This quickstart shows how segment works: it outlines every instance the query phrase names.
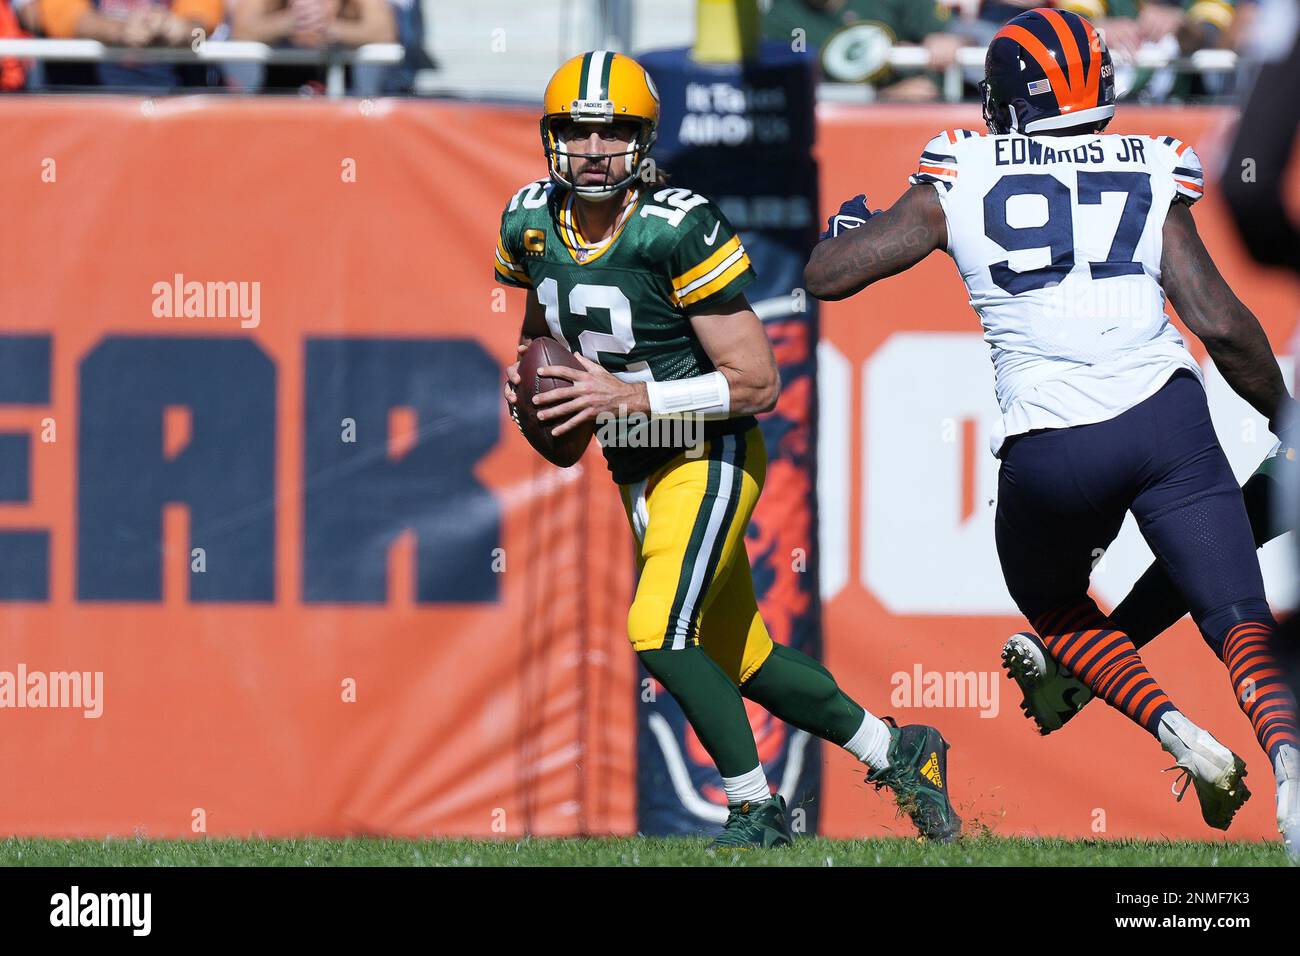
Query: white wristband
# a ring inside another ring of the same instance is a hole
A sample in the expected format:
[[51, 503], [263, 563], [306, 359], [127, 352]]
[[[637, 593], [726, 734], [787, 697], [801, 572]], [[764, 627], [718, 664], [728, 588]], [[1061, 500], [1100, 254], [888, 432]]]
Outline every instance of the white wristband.
[[682, 379], [659, 382], [651, 381], [646, 383], [652, 418], [681, 417], [694, 414], [707, 419], [724, 419], [729, 417], [730, 409], [729, 383], [722, 372], [716, 371], [708, 374]]

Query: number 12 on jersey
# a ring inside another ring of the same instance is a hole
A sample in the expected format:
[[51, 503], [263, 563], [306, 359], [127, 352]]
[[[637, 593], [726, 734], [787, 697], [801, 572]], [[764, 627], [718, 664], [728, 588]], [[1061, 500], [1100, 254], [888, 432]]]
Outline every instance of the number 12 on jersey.
[[[1008, 252], [1049, 249], [1052, 263], [1040, 268], [1021, 271], [1011, 270], [1008, 259], [990, 265], [990, 275], [995, 284], [1013, 296], [1059, 284], [1075, 266], [1076, 243], [1071, 189], [1051, 174], [1015, 174], [1002, 177], [983, 199], [985, 235]], [[1077, 173], [1079, 205], [1098, 205], [1105, 193], [1123, 193], [1126, 198], [1106, 260], [1087, 263], [1093, 279], [1143, 273], [1142, 265], [1133, 258], [1146, 223], [1152, 200], [1150, 176], [1146, 172], [1082, 171]], [[1040, 196], [1046, 201], [1047, 219], [1037, 226], [1012, 226], [1008, 220], [1008, 201], [1017, 196]]]
[[[627, 355], [635, 348], [631, 306], [625, 294], [616, 286], [579, 283], [573, 286], [568, 297], [568, 311], [570, 315], [589, 322], [595, 321], [588, 309], [602, 310], [607, 313], [611, 329], [609, 333], [587, 328], [580, 331], [577, 341], [582, 354], [596, 364], [602, 364], [600, 353]], [[573, 344], [562, 326], [558, 283], [553, 277], [547, 277], [537, 287], [537, 297], [545, 312], [545, 317], [553, 338], [571, 348]], [[648, 362], [627, 362], [623, 369], [611, 373], [625, 382], [654, 381]]]

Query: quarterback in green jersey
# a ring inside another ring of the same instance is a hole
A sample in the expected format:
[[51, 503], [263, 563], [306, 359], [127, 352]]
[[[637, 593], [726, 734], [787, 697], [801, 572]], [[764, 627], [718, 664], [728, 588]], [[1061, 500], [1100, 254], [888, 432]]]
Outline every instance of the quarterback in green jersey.
[[[700, 428], [653, 431], [663, 441], [600, 441], [637, 542], [640, 573], [628, 621], [629, 638], [645, 669], [672, 694], [720, 772], [730, 811], [717, 850], [780, 846], [792, 839], [784, 800], [767, 782], [743, 703], [748, 697], [788, 723], [845, 748], [870, 768], [867, 782], [890, 789], [924, 836], [947, 842], [961, 829], [948, 797], [947, 744], [936, 729], [923, 725], [901, 727], [874, 716], [842, 691], [822, 664], [772, 640], [759, 612], [743, 538], [767, 473], [765, 445], [754, 416], [775, 407], [781, 384], [772, 348], [743, 291], [755, 276], [744, 246], [716, 205], [686, 187], [670, 186], [646, 162], [659, 119], [659, 99], [649, 74], [629, 56], [595, 50], [571, 59], [557, 70], [545, 93], [541, 133], [550, 176], [519, 189], [503, 213], [494, 261], [497, 280], [528, 290], [519, 351], [534, 337], [549, 335], [572, 350], [583, 370], [549, 366], [538, 373], [572, 383], [531, 398], [556, 436], [586, 422], [627, 420], [696, 422]], [[518, 401], [518, 362], [506, 370], [505, 397], [512, 406]]]

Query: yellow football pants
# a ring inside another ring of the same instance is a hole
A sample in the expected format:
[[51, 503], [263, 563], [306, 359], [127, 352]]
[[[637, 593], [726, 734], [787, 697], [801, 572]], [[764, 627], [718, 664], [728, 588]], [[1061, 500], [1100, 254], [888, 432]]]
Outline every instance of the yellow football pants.
[[697, 642], [739, 686], [757, 671], [771, 651], [772, 641], [758, 610], [744, 536], [764, 483], [767, 459], [761, 432], [756, 426], [744, 434], [725, 436], [707, 442], [703, 456], [688, 458], [681, 454], [641, 482], [620, 486], [624, 506], [639, 543], [640, 578], [628, 619], [629, 636], [635, 651], [684, 647]]

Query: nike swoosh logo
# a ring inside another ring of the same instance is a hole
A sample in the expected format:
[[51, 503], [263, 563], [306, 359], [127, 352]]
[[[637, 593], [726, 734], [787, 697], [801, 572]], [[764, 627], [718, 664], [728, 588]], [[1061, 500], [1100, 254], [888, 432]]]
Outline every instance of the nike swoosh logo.
[[712, 246], [717, 236], [720, 225], [720, 221], [717, 221], [712, 231], [705, 239], [706, 245]]

